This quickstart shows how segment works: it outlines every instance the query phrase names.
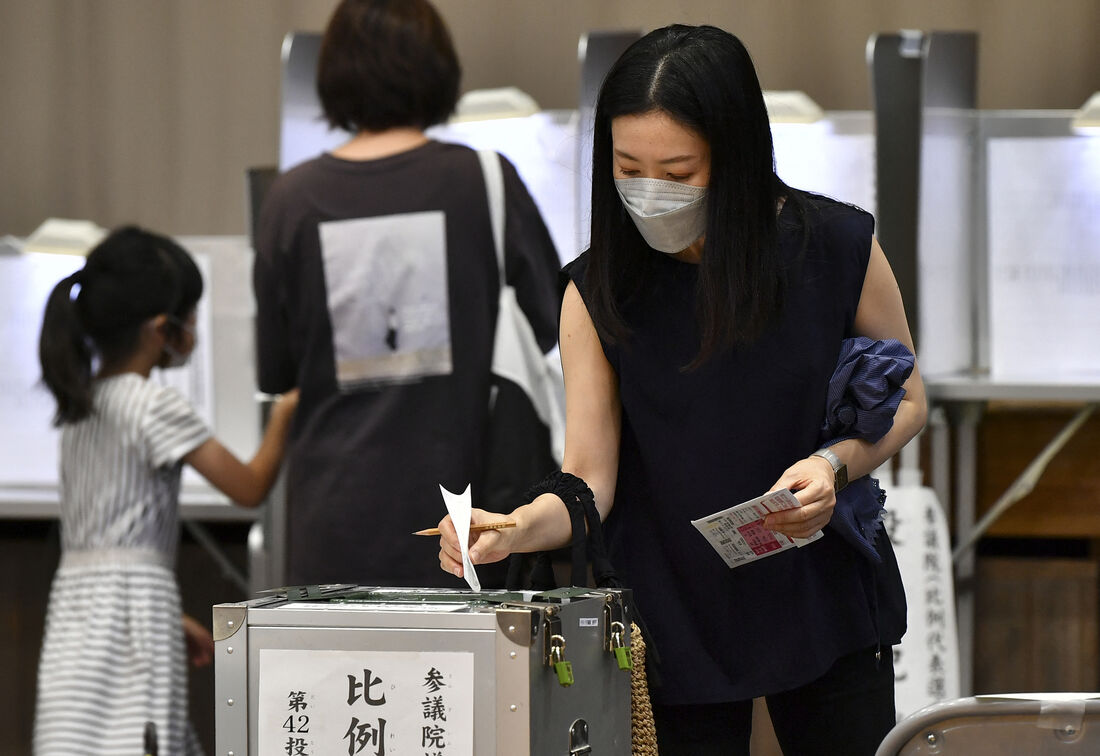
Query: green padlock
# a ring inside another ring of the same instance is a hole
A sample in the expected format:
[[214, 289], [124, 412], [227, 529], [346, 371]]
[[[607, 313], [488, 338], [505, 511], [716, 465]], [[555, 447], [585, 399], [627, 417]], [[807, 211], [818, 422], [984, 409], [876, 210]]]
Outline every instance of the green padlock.
[[628, 647], [619, 646], [614, 649], [614, 653], [620, 670], [632, 670], [632, 658], [631, 658]]
[[565, 641], [563, 636], [555, 634], [551, 636], [550, 641], [551, 645], [550, 652], [550, 662], [558, 678], [559, 684], [565, 687], [571, 686], [575, 683], [571, 662], [564, 659], [564, 653]]
[[624, 627], [622, 623], [617, 621], [611, 623], [611, 649], [615, 655], [619, 669], [622, 670], [632, 670], [632, 659], [629, 652], [623, 641], [623, 633]]
[[560, 684], [565, 688], [574, 684], [574, 676], [571, 662], [564, 660], [553, 663]]

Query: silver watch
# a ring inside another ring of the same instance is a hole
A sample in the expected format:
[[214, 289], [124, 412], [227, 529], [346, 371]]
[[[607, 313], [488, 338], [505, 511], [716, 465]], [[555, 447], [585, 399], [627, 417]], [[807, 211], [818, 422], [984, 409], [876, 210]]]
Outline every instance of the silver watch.
[[846, 487], [848, 483], [848, 478], [846, 465], [840, 460], [834, 452], [827, 448], [821, 448], [809, 456], [818, 456], [828, 461], [832, 468], [834, 473], [834, 485], [835, 493], [838, 493]]

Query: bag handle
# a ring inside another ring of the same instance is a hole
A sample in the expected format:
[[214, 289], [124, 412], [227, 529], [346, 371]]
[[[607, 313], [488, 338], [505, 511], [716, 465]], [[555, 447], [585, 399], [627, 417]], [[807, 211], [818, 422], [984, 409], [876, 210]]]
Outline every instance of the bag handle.
[[[624, 589], [623, 585], [612, 565], [608, 556], [599, 512], [595, 505], [594, 494], [584, 480], [559, 469], [528, 489], [524, 496], [525, 501], [530, 501], [544, 493], [554, 493], [564, 502], [570, 518], [571, 528], [570, 554], [571, 558], [571, 579], [573, 586], [584, 586], [587, 582], [587, 570], [590, 563], [597, 588]], [[536, 552], [533, 568], [525, 582], [523, 572], [524, 566], [523, 554], [515, 553], [510, 556], [506, 586], [507, 590], [521, 590], [527, 582], [527, 587], [538, 590], [547, 590], [556, 587], [549, 552]], [[641, 665], [637, 665], [643, 684], [648, 674], [648, 686], [660, 686], [660, 657], [640, 613], [631, 598], [631, 617], [639, 635], [646, 639], [643, 653], [651, 660], [647, 670]], [[654, 753], [656, 746], [653, 742], [653, 751], [644, 750], [637, 753]], [[642, 720], [652, 715], [642, 712]], [[652, 737], [652, 724], [648, 731]]]
[[504, 220], [505, 216], [503, 175], [500, 163], [500, 156], [494, 150], [478, 150], [477, 154], [480, 162], [486, 188], [493, 239], [501, 287], [506, 286], [504, 244]]
[[[524, 493], [524, 501], [530, 501], [544, 493], [554, 493], [564, 502], [570, 518], [571, 528], [570, 552], [571, 556], [571, 581], [573, 586], [586, 586], [589, 563], [597, 588], [619, 588], [623, 587], [608, 557], [599, 513], [595, 505], [593, 493], [583, 479], [560, 470], [552, 473]], [[537, 555], [532, 581], [541, 588], [546, 580], [552, 581], [553, 577], [549, 570], [549, 553], [541, 552]], [[508, 588], [517, 589], [522, 586], [521, 559], [513, 559], [510, 566]]]

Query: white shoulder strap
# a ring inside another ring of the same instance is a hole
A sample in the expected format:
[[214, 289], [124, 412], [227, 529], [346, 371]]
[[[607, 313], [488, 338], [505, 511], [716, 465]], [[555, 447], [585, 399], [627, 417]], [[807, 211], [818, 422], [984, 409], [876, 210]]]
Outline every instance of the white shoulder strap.
[[494, 243], [501, 286], [506, 285], [504, 249], [504, 197], [503, 178], [499, 156], [494, 150], [478, 150], [478, 155], [481, 165], [486, 187]]

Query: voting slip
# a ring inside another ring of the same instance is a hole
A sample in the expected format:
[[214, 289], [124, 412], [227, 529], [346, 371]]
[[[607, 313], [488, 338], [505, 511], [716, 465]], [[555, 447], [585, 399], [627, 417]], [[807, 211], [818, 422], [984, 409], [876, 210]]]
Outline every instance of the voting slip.
[[820, 530], [805, 539], [791, 538], [781, 533], [766, 529], [763, 525], [763, 519], [770, 513], [800, 507], [799, 503], [790, 490], [782, 489], [742, 503], [692, 522], [731, 569], [781, 552], [792, 548], [801, 547], [823, 537]]
[[452, 493], [440, 484], [439, 488], [445, 503], [447, 510], [451, 517], [459, 540], [463, 565], [463, 572], [465, 580], [473, 591], [481, 591], [481, 586], [475, 568], [469, 555], [468, 546], [470, 531], [472, 507], [471, 498], [471, 486], [468, 484], [465, 490], [459, 494]]

